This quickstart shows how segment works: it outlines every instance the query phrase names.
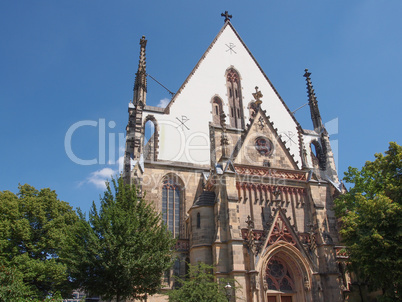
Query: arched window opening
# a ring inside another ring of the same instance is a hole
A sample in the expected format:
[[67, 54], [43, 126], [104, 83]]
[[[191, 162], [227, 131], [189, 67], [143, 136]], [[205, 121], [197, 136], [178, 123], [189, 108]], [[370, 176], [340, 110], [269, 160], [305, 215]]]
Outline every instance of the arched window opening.
[[244, 129], [244, 116], [241, 89], [240, 77], [238, 73], [231, 67], [227, 72], [226, 78], [227, 82], [227, 86], [229, 99], [229, 105], [231, 109], [230, 124], [232, 127]]
[[157, 152], [156, 154], [158, 140], [158, 136], [155, 118], [152, 116], [145, 118], [145, 122], [143, 128], [144, 151], [144, 159], [147, 160], [153, 161], [157, 159]]
[[163, 181], [162, 190], [162, 219], [167, 224], [168, 230], [172, 233], [175, 238], [179, 237], [180, 231], [180, 217], [181, 219], [180, 210], [181, 199], [182, 197], [181, 186], [172, 178], [168, 178]]
[[311, 143], [310, 145], [312, 153], [312, 156], [313, 154], [316, 158], [317, 156], [317, 150], [316, 145], [315, 143]]
[[269, 290], [272, 290], [284, 292], [291, 292], [295, 291], [294, 282], [291, 273], [288, 268], [287, 264], [280, 258], [274, 256], [270, 260], [267, 265], [266, 270], [266, 282]]
[[199, 211], [197, 214], [197, 228], [201, 228], [201, 219]]
[[223, 111], [223, 109], [222, 100], [218, 97], [217, 96], [213, 98], [212, 105], [213, 123], [213, 124], [218, 125], [220, 124], [220, 115]]
[[313, 164], [318, 164], [318, 165], [321, 170], [325, 170], [326, 168], [326, 157], [321, 146], [317, 140], [313, 140], [310, 145], [311, 151], [311, 155]]

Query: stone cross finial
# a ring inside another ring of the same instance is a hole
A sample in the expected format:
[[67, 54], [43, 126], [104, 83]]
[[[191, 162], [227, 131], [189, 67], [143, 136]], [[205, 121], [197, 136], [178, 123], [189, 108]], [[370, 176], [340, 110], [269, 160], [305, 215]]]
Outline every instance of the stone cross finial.
[[262, 102], [261, 99], [263, 96], [263, 94], [258, 90], [258, 86], [255, 87], [256, 92], [252, 94], [255, 100], [256, 100], [255, 103], [257, 106], [258, 108]]
[[232, 17], [232, 15], [229, 15], [227, 10], [226, 12], [225, 10], [225, 13], [222, 13], [221, 16], [224, 17], [225, 17], [224, 23], [225, 22], [230, 21], [230, 20]]

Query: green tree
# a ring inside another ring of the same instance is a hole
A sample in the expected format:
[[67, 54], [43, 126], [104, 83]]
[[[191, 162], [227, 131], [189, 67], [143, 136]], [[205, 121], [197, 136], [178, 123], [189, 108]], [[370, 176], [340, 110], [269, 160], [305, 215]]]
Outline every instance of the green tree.
[[27, 286], [23, 282], [22, 274], [13, 267], [8, 267], [3, 264], [0, 268], [0, 302], [16, 301], [26, 296], [26, 291], [28, 290]]
[[351, 268], [373, 289], [383, 289], [383, 300], [395, 301], [401, 298], [402, 286], [402, 164], [402, 147], [395, 143], [391, 142], [388, 150], [384, 154], [376, 154], [373, 162], [367, 161], [361, 170], [349, 167], [348, 172], [345, 173], [345, 181], [354, 185], [348, 192], [335, 200], [335, 211], [337, 216], [341, 218], [341, 236], [348, 249]]
[[87, 222], [81, 213], [81, 219], [76, 231], [75, 239], [71, 240], [77, 245], [72, 244], [75, 259], [71, 259], [72, 276], [76, 279], [79, 286], [87, 290], [93, 295], [98, 295], [105, 299], [114, 299], [118, 302], [128, 298], [143, 299], [148, 295], [157, 293], [161, 286], [163, 272], [171, 267], [175, 241], [158, 214], [150, 203], [138, 197], [138, 190], [124, 183], [120, 177], [117, 181], [112, 179], [113, 191], [109, 183], [103, 197], [101, 199], [100, 209], [93, 203]]
[[[176, 288], [167, 293], [170, 302], [223, 302], [228, 302], [228, 294], [235, 292], [235, 288], [233, 280], [220, 280], [220, 282], [216, 282], [213, 273], [213, 267], [204, 263], [200, 263], [197, 265], [189, 265], [189, 272], [185, 279], [175, 277], [177, 284]], [[231, 288], [226, 290], [225, 286], [229, 283]]]
[[67, 267], [62, 258], [68, 236], [74, 224], [78, 221], [78, 217], [73, 209], [65, 202], [58, 199], [55, 191], [48, 189], [37, 190], [31, 186], [26, 184], [19, 186], [19, 192], [15, 194], [9, 191], [0, 192], [0, 263], [6, 267], [15, 269], [16, 281], [15, 285], [19, 286], [21, 276], [24, 287], [23, 296], [41, 299], [59, 292], [66, 295], [71, 291], [72, 284], [68, 276]]

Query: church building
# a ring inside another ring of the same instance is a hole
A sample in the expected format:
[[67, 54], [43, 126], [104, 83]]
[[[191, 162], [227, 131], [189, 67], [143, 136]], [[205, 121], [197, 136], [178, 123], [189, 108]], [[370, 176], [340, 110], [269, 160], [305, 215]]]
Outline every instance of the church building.
[[[304, 75], [307, 87], [307, 97], [314, 129], [303, 129], [233, 26], [226, 11], [225, 23], [191, 72], [165, 108], [147, 105], [146, 38], [140, 38], [140, 59], [135, 79], [133, 100], [128, 104], [128, 119], [123, 177], [127, 183], [135, 183], [162, 214], [164, 222], [177, 240], [177, 259], [171, 271], [165, 273], [164, 286], [166, 290], [175, 287], [173, 275], [184, 275], [188, 269], [186, 262], [194, 264], [201, 262], [214, 265], [217, 282], [222, 278], [236, 279], [237, 286], [230, 294], [230, 301], [265, 302], [322, 302], [343, 301], [345, 280], [342, 269], [337, 222], [332, 208], [334, 199], [344, 191], [337, 174], [328, 134], [322, 121], [311, 79], [311, 73], [306, 69]], [[145, 135], [147, 123], [153, 124], [154, 132], [149, 138]], [[163, 295], [148, 298], [149, 301], [168, 301]]]

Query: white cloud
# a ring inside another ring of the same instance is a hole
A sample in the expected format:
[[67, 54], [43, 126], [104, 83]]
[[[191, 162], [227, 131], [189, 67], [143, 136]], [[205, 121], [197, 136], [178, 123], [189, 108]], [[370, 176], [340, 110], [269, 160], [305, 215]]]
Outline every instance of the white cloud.
[[162, 98], [157, 106], [158, 107], [164, 108], [169, 104], [170, 100], [171, 99], [165, 98], [163, 100]]
[[119, 146], [119, 158], [116, 160], [108, 160], [108, 166], [90, 173], [88, 177], [84, 180], [78, 183], [78, 188], [85, 184], [90, 184], [100, 189], [106, 189], [106, 181], [110, 181], [112, 177], [117, 177], [123, 172], [124, 162], [125, 146]]
[[105, 189], [106, 187], [106, 181], [110, 180], [111, 178], [117, 174], [117, 171], [107, 167], [100, 170], [95, 171], [91, 173], [89, 177], [87, 178], [86, 182], [94, 185], [98, 188]]

